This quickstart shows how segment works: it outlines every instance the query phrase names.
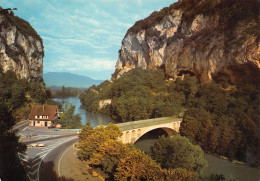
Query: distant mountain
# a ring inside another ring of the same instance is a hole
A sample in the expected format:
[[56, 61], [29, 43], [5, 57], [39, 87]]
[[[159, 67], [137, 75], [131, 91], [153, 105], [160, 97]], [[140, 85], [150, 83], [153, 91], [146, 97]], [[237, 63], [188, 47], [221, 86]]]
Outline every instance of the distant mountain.
[[45, 82], [47, 87], [55, 86], [57, 87], [62, 86], [69, 87], [86, 88], [92, 86], [93, 84], [98, 85], [102, 82], [104, 81], [102, 80], [95, 80], [89, 77], [65, 72], [50, 72], [43, 75], [43, 78]]

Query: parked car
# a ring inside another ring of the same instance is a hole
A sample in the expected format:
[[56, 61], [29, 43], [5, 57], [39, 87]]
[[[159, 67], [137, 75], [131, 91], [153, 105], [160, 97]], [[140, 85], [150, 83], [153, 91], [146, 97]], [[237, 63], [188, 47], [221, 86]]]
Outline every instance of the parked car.
[[52, 125], [48, 126], [49, 130], [51, 128], [56, 128], [56, 125]]

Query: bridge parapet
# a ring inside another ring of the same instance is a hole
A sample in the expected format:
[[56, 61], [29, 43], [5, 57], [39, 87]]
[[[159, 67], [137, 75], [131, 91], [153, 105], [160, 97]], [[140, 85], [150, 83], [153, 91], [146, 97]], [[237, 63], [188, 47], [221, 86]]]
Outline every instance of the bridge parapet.
[[179, 133], [180, 124], [182, 120], [182, 118], [170, 117], [164, 117], [162, 118], [149, 119], [145, 120], [135, 121], [117, 124], [120, 128], [123, 134], [119, 139], [120, 140], [124, 143], [133, 143], [135, 142], [142, 136], [146, 133], [152, 130], [160, 128], [164, 130], [167, 134], [171, 135], [175, 133]]

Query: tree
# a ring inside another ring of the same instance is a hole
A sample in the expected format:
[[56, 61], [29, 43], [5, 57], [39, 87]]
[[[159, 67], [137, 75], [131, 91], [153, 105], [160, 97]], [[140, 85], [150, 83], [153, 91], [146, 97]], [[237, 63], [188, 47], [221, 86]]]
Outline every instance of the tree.
[[106, 127], [102, 126], [94, 128], [94, 129], [87, 125], [83, 129], [80, 133], [79, 136], [80, 139], [78, 145], [77, 143], [77, 148], [79, 149], [77, 153], [80, 160], [89, 160], [96, 151], [99, 150], [100, 146], [106, 141], [110, 140], [111, 139], [115, 140], [122, 135], [122, 133], [119, 128], [119, 127], [113, 124], [108, 124]]
[[159, 163], [161, 164], [162, 168], [167, 168], [167, 169], [171, 168], [173, 169], [177, 168], [181, 168], [200, 174], [204, 171], [203, 170], [207, 165], [202, 149], [198, 146], [197, 145], [193, 145], [188, 139], [179, 135], [175, 135], [177, 136], [167, 137], [161, 136], [155, 143], [153, 147], [151, 147], [151, 154], [150, 152], [151, 157]]
[[100, 145], [99, 149], [95, 151], [90, 160], [89, 163], [90, 164], [93, 166], [97, 167], [102, 168], [103, 171], [109, 175], [110, 179], [110, 180], [114, 180], [113, 175], [115, 172], [119, 162], [121, 161], [119, 160], [127, 156], [130, 152], [132, 148], [128, 145], [122, 143], [113, 139], [110, 139], [106, 141], [101, 145]]
[[75, 106], [74, 106], [70, 103], [69, 102], [65, 102], [65, 108], [63, 114], [61, 114], [60, 119], [60, 123], [66, 126], [67, 129], [73, 129], [80, 128], [82, 127], [81, 118], [79, 114], [74, 115], [75, 110]]
[[15, 133], [12, 129], [12, 127], [15, 123], [15, 119], [13, 118], [12, 113], [7, 107], [1, 104], [0, 105], [0, 157], [0, 178], [4, 180], [19, 180], [24, 181], [26, 180], [26, 176], [25, 171], [17, 155], [19, 151], [20, 153], [24, 152], [26, 150], [26, 146], [18, 142], [19, 138], [15, 135]]
[[145, 153], [138, 150], [133, 150], [130, 154], [125, 157], [121, 159], [116, 170], [115, 176], [115, 180], [120, 180], [118, 181], [125, 180], [164, 180], [164, 175], [163, 171], [158, 164], [147, 155]]

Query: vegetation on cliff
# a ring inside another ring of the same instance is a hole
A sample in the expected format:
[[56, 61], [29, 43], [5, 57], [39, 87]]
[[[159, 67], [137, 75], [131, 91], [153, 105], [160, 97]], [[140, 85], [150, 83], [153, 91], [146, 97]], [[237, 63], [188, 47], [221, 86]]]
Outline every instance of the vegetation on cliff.
[[[260, 166], [260, 156], [259, 152], [260, 144], [260, 138], [258, 133], [260, 132], [260, 84], [244, 83], [223, 88], [220, 84], [216, 84], [214, 81], [202, 84], [197, 81], [195, 77], [186, 76], [183, 80], [179, 78], [175, 81], [165, 81], [165, 75], [163, 71], [133, 69], [113, 82], [104, 82], [98, 86], [93, 86], [80, 96], [81, 101], [88, 111], [106, 113], [116, 120], [121, 122], [160, 117], [167, 116], [180, 116], [184, 115], [180, 130], [181, 134], [187, 137], [194, 143], [198, 144], [207, 152], [214, 153], [245, 162], [250, 165], [256, 166]], [[100, 108], [99, 102], [105, 99], [112, 99], [111, 104]]]
[[[183, 10], [183, 17], [182, 22], [186, 22], [189, 27], [196, 15], [201, 14], [205, 16], [214, 15], [218, 16], [220, 22], [218, 28], [216, 28], [214, 32], [209, 32], [213, 34], [217, 34], [222, 31], [228, 40], [234, 38], [236, 32], [233, 31], [235, 26], [244, 27], [242, 26], [248, 25], [246, 31], [243, 33], [248, 33], [254, 35], [259, 36], [259, 30], [260, 26], [257, 21], [259, 14], [259, 10], [260, 2], [256, 0], [220, 0], [216, 1], [206, 0], [182, 0], [175, 3], [168, 7], [163, 8], [162, 10], [153, 12], [150, 16], [142, 20], [138, 21], [127, 31], [126, 35], [130, 33], [137, 33], [141, 31], [150, 29], [162, 21], [164, 17], [172, 14], [172, 10]], [[174, 37], [171, 38], [174, 39]]]
[[[122, 133], [117, 125], [110, 124], [105, 127], [102, 126], [94, 128], [88, 125], [84, 127], [79, 135], [80, 142], [77, 144], [78, 152], [78, 157], [82, 160], [87, 160], [90, 165], [96, 169], [99, 169], [106, 174], [106, 180], [186, 180], [192, 180], [198, 176], [201, 169], [204, 165], [205, 160], [200, 157], [195, 159], [195, 161], [186, 159], [189, 157], [196, 154], [203, 155], [202, 150], [190, 143], [187, 139], [180, 136], [169, 138], [171, 141], [168, 145], [174, 146], [174, 142], [178, 144], [178, 148], [182, 150], [188, 148], [190, 150], [186, 150], [187, 156], [179, 157], [181, 155], [176, 154], [178, 161], [182, 163], [174, 167], [169, 167], [167, 166], [163, 168], [148, 155], [138, 150], [131, 144], [124, 144], [116, 139], [122, 135]], [[160, 154], [166, 151], [164, 149], [152, 153], [157, 158]], [[171, 157], [166, 159], [173, 162], [177, 160]]]
[[36, 39], [39, 40], [43, 45], [42, 40], [42, 39], [35, 30], [28, 22], [23, 19], [19, 18], [18, 16], [14, 16], [14, 14], [10, 13], [6, 13], [2, 11], [2, 7], [0, 5], [0, 14], [4, 16], [4, 17], [8, 20], [3, 22], [3, 26], [7, 27], [9, 26], [8, 24], [9, 22], [12, 26], [16, 26], [19, 32], [20, 31], [23, 35], [27, 36], [31, 36]]

